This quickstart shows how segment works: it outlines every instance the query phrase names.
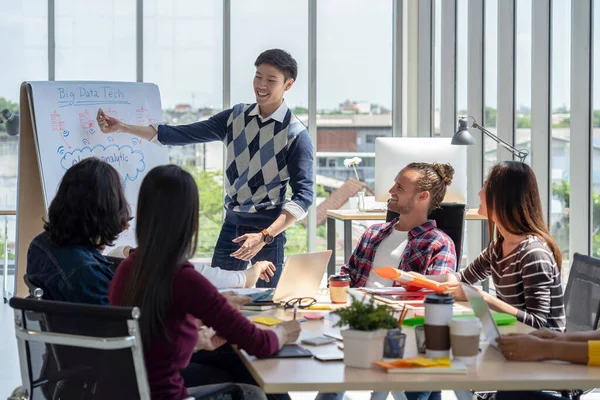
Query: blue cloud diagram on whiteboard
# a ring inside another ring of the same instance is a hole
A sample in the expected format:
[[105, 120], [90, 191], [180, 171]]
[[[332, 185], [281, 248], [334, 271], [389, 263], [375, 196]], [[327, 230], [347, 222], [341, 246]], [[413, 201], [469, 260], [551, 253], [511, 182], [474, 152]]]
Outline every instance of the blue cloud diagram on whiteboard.
[[146, 169], [143, 152], [139, 150], [134, 150], [132, 146], [126, 145], [111, 144], [106, 146], [100, 144], [92, 146], [88, 146], [63, 153], [60, 162], [61, 167], [66, 170], [77, 163], [86, 158], [95, 157], [112, 165], [120, 174], [123, 178], [123, 185], [130, 181], [134, 181], [138, 178], [139, 174]]

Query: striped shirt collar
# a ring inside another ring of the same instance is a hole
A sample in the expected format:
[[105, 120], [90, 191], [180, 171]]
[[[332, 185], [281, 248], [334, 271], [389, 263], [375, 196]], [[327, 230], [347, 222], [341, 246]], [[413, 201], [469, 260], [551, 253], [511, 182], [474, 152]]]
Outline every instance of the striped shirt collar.
[[259, 107], [257, 103], [253, 108], [248, 114], [248, 116], [258, 116], [259, 120], [264, 123], [271, 119], [273, 119], [278, 122], [283, 123], [288, 110], [288, 106], [286, 104], [284, 100], [276, 111], [269, 116], [264, 118], [259, 114]]

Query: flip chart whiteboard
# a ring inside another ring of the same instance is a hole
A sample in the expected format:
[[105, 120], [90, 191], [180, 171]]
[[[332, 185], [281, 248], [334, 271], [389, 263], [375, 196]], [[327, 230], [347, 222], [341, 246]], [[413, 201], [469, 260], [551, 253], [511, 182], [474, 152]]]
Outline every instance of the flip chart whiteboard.
[[[124, 190], [134, 218], [137, 206], [137, 199], [141, 183], [146, 173], [156, 166], [170, 163], [166, 148], [124, 133], [105, 134], [100, 131], [96, 121], [97, 110], [101, 107], [106, 114], [129, 124], [145, 126], [162, 121], [162, 111], [159, 89], [155, 84], [147, 83], [101, 82], [44, 82], [28, 82], [29, 105], [32, 117], [33, 133], [46, 212], [57, 191], [61, 179], [68, 168], [85, 158], [96, 157], [111, 164], [119, 172]], [[135, 245], [135, 218], [129, 229], [122, 233], [116, 244], [124, 244]]]

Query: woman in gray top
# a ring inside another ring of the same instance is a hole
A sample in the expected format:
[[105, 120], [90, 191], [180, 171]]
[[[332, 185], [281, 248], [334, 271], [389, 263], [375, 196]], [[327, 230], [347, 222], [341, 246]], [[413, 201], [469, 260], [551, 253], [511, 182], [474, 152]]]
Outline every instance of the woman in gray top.
[[481, 293], [493, 310], [516, 316], [519, 321], [533, 327], [564, 331], [565, 327], [565, 311], [560, 269], [562, 259], [559, 247], [549, 232], [543, 217], [542, 207], [535, 175], [533, 171], [526, 163], [507, 161], [496, 164], [492, 169], [479, 194], [481, 202], [479, 213], [487, 217], [489, 222], [490, 238], [495, 238], [481, 254], [464, 270], [455, 275], [445, 275], [447, 292], [453, 294], [457, 300], [466, 300], [460, 283], [476, 284], [491, 275], [498, 297], [482, 292]]

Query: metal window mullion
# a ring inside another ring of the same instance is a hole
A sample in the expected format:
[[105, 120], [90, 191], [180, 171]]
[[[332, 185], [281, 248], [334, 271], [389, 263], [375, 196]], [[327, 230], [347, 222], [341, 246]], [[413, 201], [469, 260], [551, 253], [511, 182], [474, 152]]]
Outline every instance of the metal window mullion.
[[227, 109], [231, 107], [231, 0], [223, 0], [223, 31], [222, 56], [223, 64], [222, 68], [223, 76], [223, 88], [222, 92], [223, 98], [223, 109]]
[[[309, 0], [308, 7], [309, 20], [308, 21], [309, 26], [308, 33], [308, 58], [309, 64], [308, 79], [309, 83], [308, 88], [308, 126], [309, 136], [314, 145], [315, 153], [317, 149], [317, 124], [316, 120], [317, 108], [317, 0]], [[316, 250], [316, 227], [317, 229], [316, 201], [308, 210], [307, 232], [308, 236], [308, 251], [312, 252]], [[314, 192], [316, 195], [316, 157], [314, 157], [313, 164], [313, 186]]]
[[393, 26], [392, 49], [392, 133], [394, 137], [402, 137], [403, 109], [403, 14], [404, 0], [397, 0], [393, 2]]
[[417, 118], [417, 136], [431, 137], [433, 132], [433, 89], [434, 85], [433, 62], [433, 17], [434, 13], [433, 0], [419, 0], [418, 5], [418, 25], [417, 29], [418, 33], [417, 44], [418, 42], [417, 57], [417, 108], [416, 112]]
[[[468, 45], [468, 52], [469, 56], [467, 61], [468, 75], [468, 100], [467, 104], [468, 114], [478, 121], [483, 121], [484, 109], [484, 76], [483, 72], [484, 62], [484, 0], [470, 0], [468, 4], [468, 22], [469, 26]], [[480, 202], [477, 194], [481, 187], [483, 180], [483, 138], [481, 134], [475, 133], [477, 139], [474, 145], [468, 146], [467, 153], [468, 168], [467, 173], [467, 204], [475, 208]], [[473, 261], [482, 249], [482, 230], [466, 228], [470, 231], [467, 237], [468, 259]]]
[[452, 137], [456, 128], [456, 105], [457, 101], [456, 92], [457, 38], [457, 0], [445, 0], [442, 2], [441, 17], [441, 82], [440, 123], [440, 133], [442, 137]]
[[143, 82], [143, 67], [144, 69], [143, 57], [144, 53], [143, 48], [143, 41], [144, 31], [143, 24], [144, 20], [143, 9], [143, 4], [144, 0], [136, 0], [136, 82]]
[[[222, 92], [222, 106], [223, 110], [227, 109], [231, 107], [231, 0], [223, 0], [223, 12], [222, 21], [223, 25], [222, 38], [222, 71], [223, 75], [222, 80], [223, 87]], [[223, 173], [227, 168], [227, 152], [225, 148], [223, 152], [222, 167]], [[225, 185], [223, 185], [222, 197], [224, 200], [226, 193]], [[223, 220], [225, 217], [225, 213], [223, 213]]]
[[569, 251], [571, 256], [576, 252], [589, 255], [591, 246], [591, 144], [592, 92], [592, 0], [573, 0], [571, 4], [571, 98], [570, 151], [570, 226]]
[[[515, 27], [516, 23], [515, 14], [515, 0], [502, 0], [498, 2], [498, 27], [503, 27], [498, 36], [498, 53], [497, 57], [498, 85], [497, 126], [497, 134], [499, 138], [514, 146], [515, 120]], [[513, 160], [513, 154], [508, 150], [501, 146], [497, 146], [497, 161]]]
[[410, 101], [408, 101], [409, 97], [409, 46], [409, 37], [410, 39], [409, 29], [410, 25], [409, 20], [410, 10], [409, 5], [410, 1], [402, 1], [402, 39], [401, 43], [402, 49], [402, 92], [401, 96], [402, 100], [402, 126], [400, 134], [402, 136], [408, 136], [409, 130], [409, 107]]
[[418, 58], [419, 50], [419, 33], [418, 29], [419, 1], [406, 1], [406, 53], [404, 58], [406, 63], [406, 131], [402, 132], [407, 136], [418, 136], [418, 98], [419, 84], [418, 80], [419, 64]]
[[550, 180], [551, 124], [551, 7], [551, 1], [533, 1], [532, 6], [532, 34], [531, 63], [532, 67], [531, 88], [532, 101], [531, 106], [531, 165], [536, 175], [546, 221], [549, 223], [551, 190]]
[[48, 18], [47, 22], [48, 26], [48, 81], [55, 81], [56, 69], [55, 61], [56, 59], [56, 52], [55, 29], [55, 0], [48, 0]]

